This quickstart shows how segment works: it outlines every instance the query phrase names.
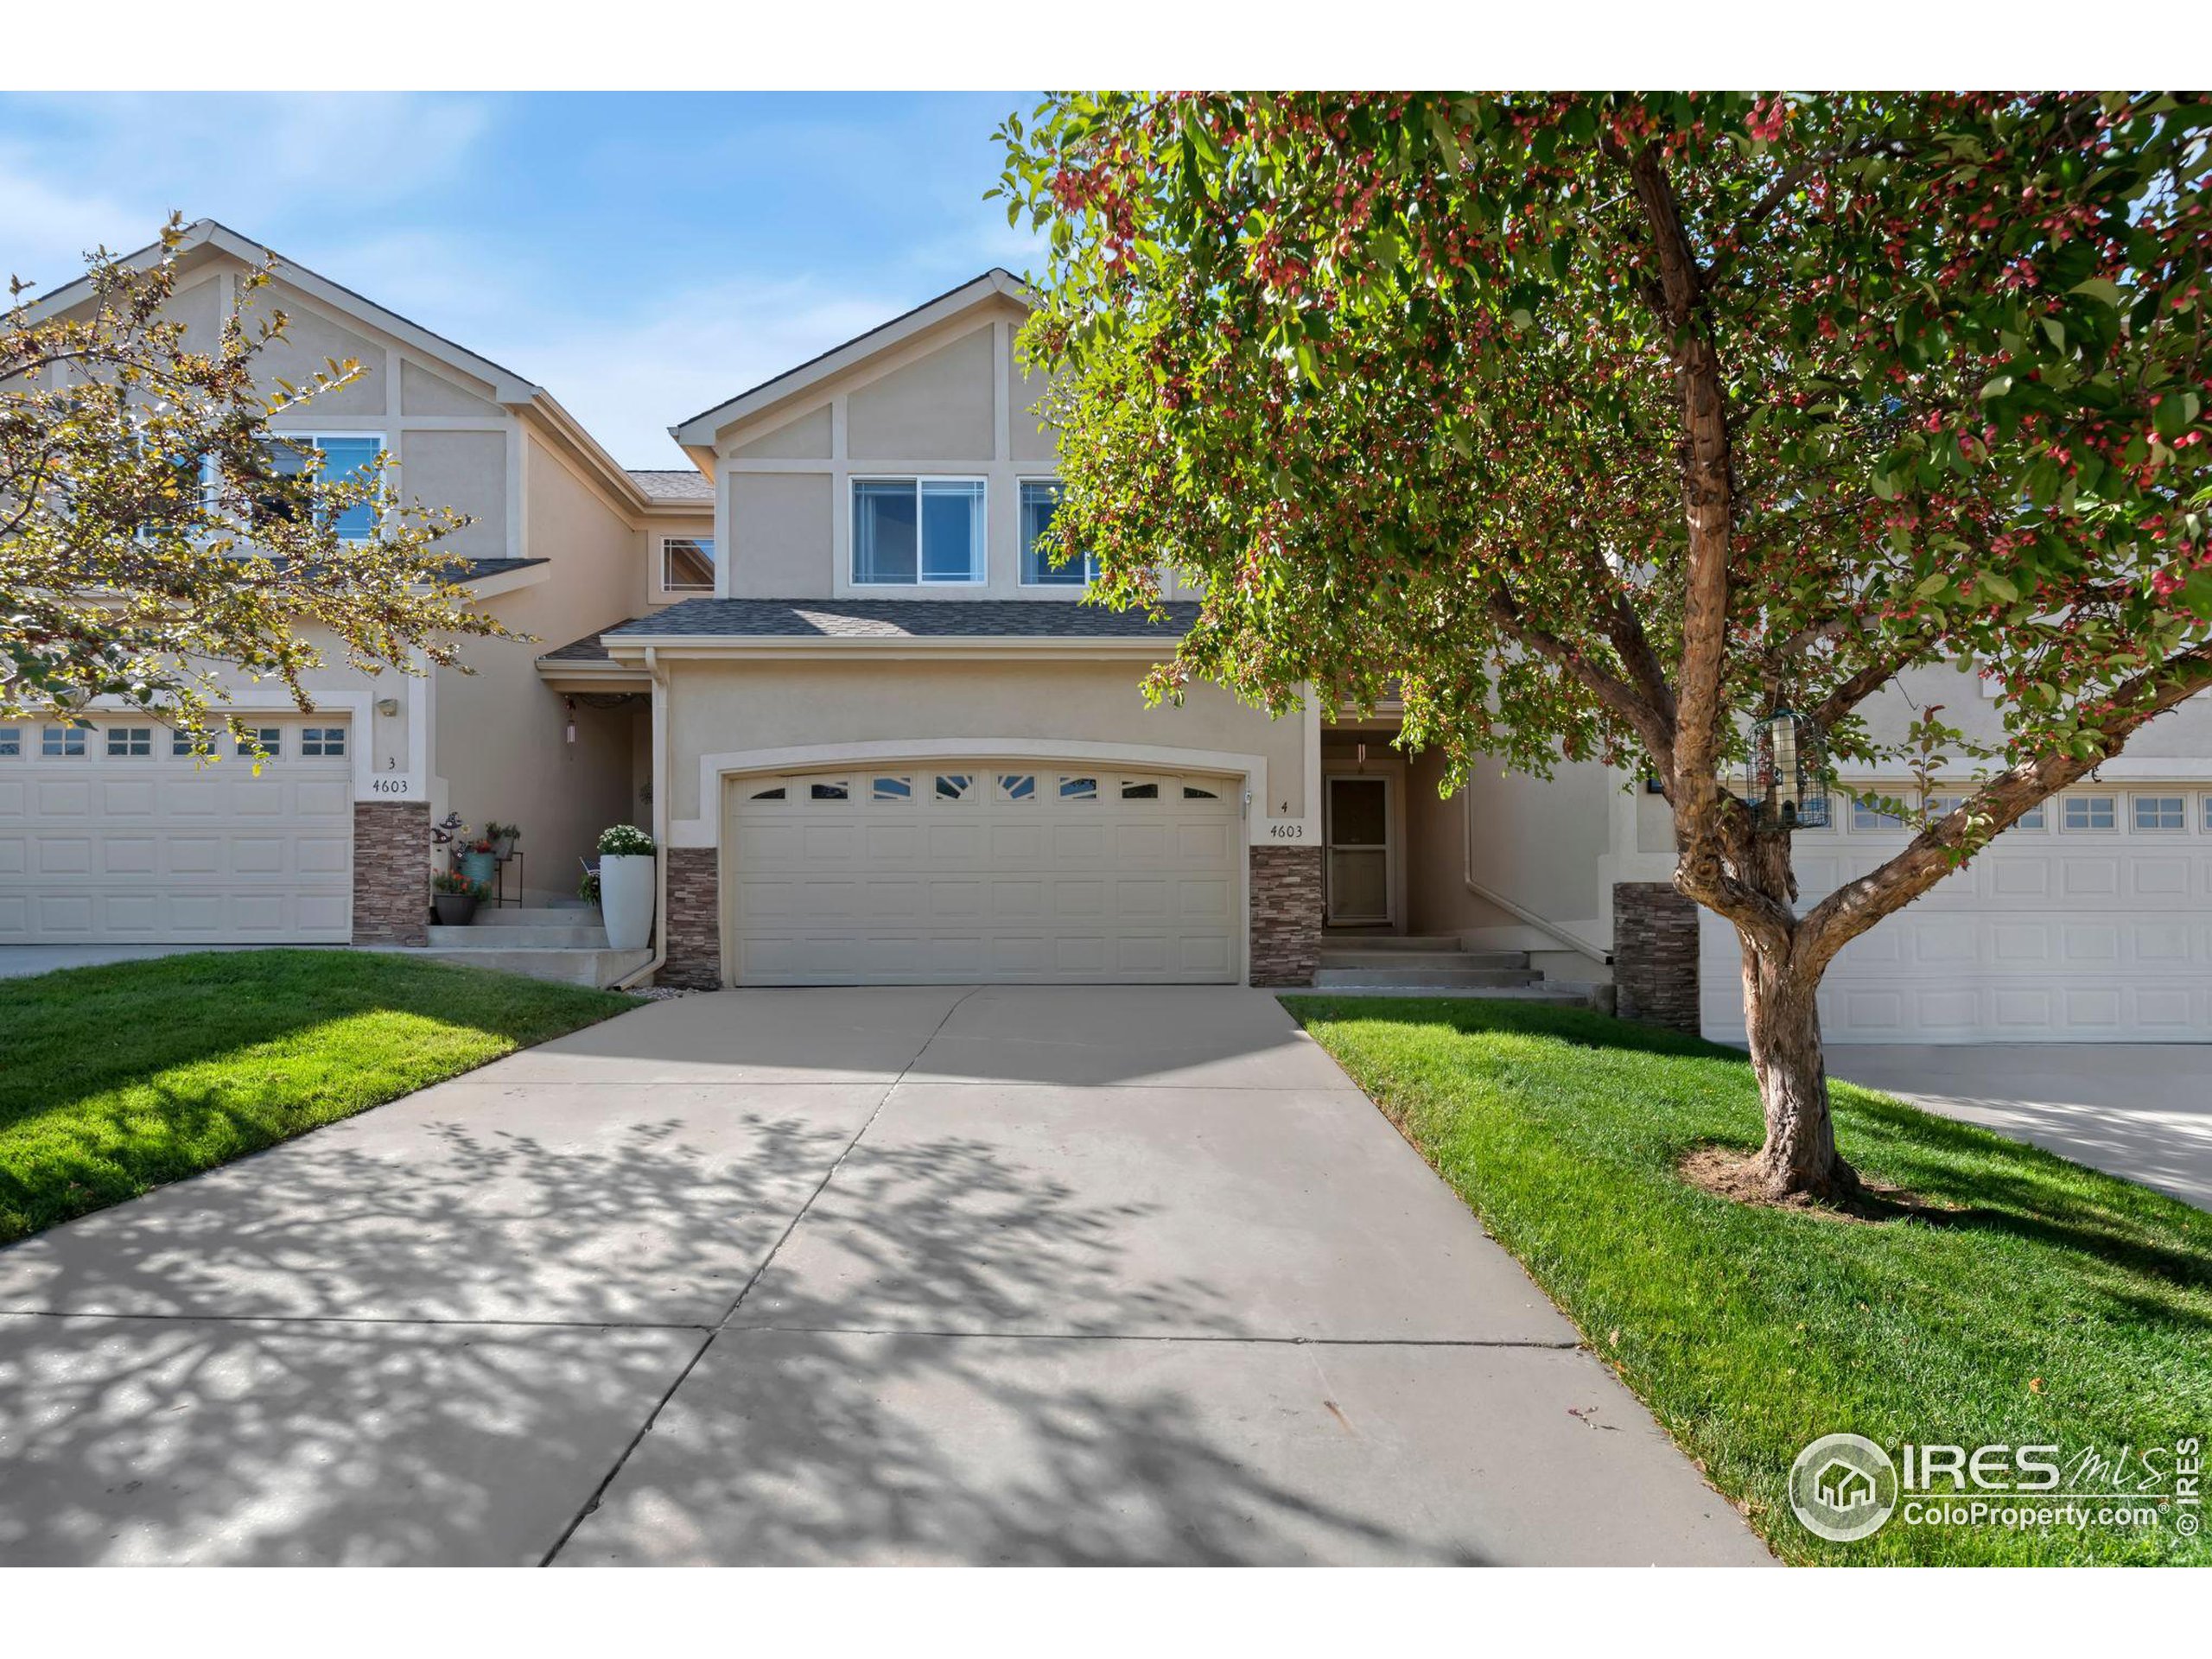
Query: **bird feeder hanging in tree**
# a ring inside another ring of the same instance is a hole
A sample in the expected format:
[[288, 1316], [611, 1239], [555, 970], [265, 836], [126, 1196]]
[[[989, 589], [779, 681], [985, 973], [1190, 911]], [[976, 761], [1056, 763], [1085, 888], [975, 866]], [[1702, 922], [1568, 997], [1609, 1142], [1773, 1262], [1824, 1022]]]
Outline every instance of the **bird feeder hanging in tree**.
[[1747, 798], [1761, 830], [1786, 833], [1794, 830], [1826, 828], [1830, 823], [1823, 736], [1816, 722], [1786, 708], [1777, 709], [1752, 724], [1751, 736], [1750, 785]]

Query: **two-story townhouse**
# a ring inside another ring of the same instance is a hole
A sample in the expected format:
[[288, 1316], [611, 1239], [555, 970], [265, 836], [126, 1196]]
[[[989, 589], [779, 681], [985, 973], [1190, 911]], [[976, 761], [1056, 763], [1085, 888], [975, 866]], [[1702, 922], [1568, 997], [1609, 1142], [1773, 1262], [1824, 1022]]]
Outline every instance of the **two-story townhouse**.
[[1056, 502], [1057, 442], [1033, 412], [1043, 387], [1022, 374], [1013, 344], [1026, 310], [1019, 282], [997, 270], [672, 429], [713, 488], [717, 560], [712, 594], [617, 623], [543, 656], [538, 669], [556, 690], [646, 696], [668, 929], [663, 980], [692, 985], [937, 981], [1306, 982], [1319, 933], [1318, 716], [1272, 720], [1212, 687], [1195, 687], [1182, 706], [1147, 707], [1137, 683], [1174, 645], [1176, 627], [1085, 605], [1080, 564], [1053, 565], [1037, 543]]
[[[631, 765], [638, 715], [628, 704], [563, 697], [534, 671], [541, 645], [521, 639], [472, 641], [461, 668], [367, 676], [350, 670], [337, 650], [308, 682], [315, 712], [302, 715], [278, 684], [226, 676], [232, 708], [254, 723], [272, 760], [259, 771], [234, 753], [202, 766], [144, 712], [97, 710], [88, 728], [43, 721], [0, 722], [0, 943], [423, 943], [431, 823], [454, 811], [474, 826], [493, 817], [524, 827], [514, 897], [570, 897], [600, 830], [644, 815], [643, 781]], [[389, 454], [394, 497], [468, 515], [448, 545], [475, 600], [519, 635], [558, 641], [603, 619], [671, 601], [650, 578], [646, 551], [665, 537], [711, 537], [709, 504], [656, 474], [626, 474], [543, 388], [294, 263], [279, 259], [272, 283], [243, 295], [239, 278], [271, 257], [266, 248], [209, 220], [185, 235], [169, 315], [192, 341], [212, 338], [235, 308], [287, 316], [287, 332], [258, 361], [264, 380], [301, 380], [329, 359], [359, 364], [358, 376], [303, 405], [279, 429], [313, 440], [334, 467]], [[69, 312], [92, 302], [81, 282], [39, 300], [33, 316]]]

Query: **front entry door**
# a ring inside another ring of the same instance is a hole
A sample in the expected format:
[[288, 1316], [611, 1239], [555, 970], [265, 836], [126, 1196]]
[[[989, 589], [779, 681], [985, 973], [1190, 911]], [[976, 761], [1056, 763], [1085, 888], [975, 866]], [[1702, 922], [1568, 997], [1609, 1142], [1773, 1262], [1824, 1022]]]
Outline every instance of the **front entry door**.
[[1345, 774], [1325, 779], [1325, 919], [1330, 925], [1386, 925], [1393, 920], [1390, 911], [1389, 784], [1383, 777]]

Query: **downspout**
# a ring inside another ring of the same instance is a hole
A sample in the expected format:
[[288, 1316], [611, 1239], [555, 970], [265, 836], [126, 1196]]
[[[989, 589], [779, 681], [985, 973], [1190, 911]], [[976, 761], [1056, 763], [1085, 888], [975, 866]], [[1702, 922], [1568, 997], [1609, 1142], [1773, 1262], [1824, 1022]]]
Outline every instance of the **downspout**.
[[668, 864], [667, 741], [666, 671], [658, 662], [655, 645], [645, 645], [645, 664], [652, 685], [651, 712], [652, 832], [656, 853], [656, 906], [652, 956], [646, 963], [607, 987], [620, 991], [655, 974], [665, 963], [667, 953], [668, 914]]
[[1464, 885], [1470, 893], [1503, 911], [1524, 925], [1534, 928], [1567, 949], [1602, 965], [1611, 965], [1613, 954], [1535, 913], [1475, 879], [1471, 799], [1463, 795], [1463, 849], [1465, 856]]

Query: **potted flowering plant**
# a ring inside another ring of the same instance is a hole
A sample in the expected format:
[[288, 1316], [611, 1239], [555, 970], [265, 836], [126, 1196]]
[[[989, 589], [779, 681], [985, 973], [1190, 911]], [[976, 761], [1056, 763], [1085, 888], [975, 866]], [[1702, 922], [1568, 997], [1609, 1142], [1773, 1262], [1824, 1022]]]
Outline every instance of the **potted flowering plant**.
[[488, 891], [484, 884], [450, 872], [440, 872], [432, 876], [432, 906], [439, 925], [463, 925], [470, 924], [476, 908]]
[[487, 886], [496, 880], [498, 858], [493, 843], [488, 835], [477, 835], [464, 829], [457, 838], [456, 861], [461, 874], [472, 882]]
[[495, 857], [502, 861], [512, 856], [521, 832], [518, 825], [504, 823], [493, 819], [487, 823], [485, 833], [492, 846]]
[[601, 906], [610, 948], [632, 950], [645, 946], [650, 938], [655, 905], [655, 843], [648, 832], [633, 825], [620, 824], [604, 830], [598, 840]]

